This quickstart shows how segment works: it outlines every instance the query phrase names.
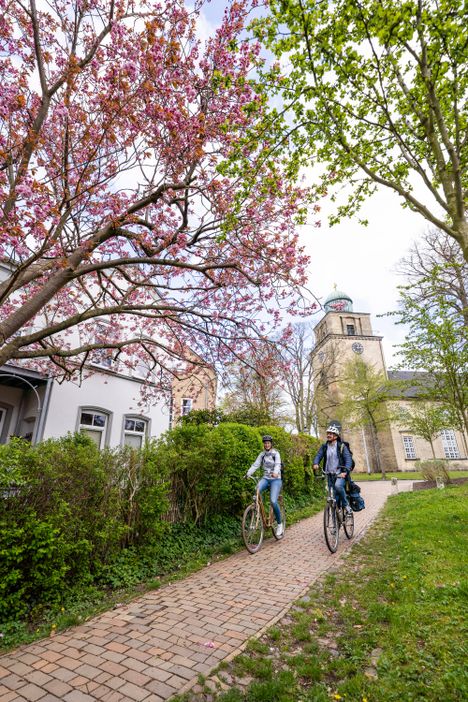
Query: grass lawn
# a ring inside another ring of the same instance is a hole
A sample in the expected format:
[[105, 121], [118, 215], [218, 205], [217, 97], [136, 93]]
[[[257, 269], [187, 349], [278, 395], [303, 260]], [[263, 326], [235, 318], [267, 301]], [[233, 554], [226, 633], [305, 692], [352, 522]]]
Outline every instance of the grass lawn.
[[[416, 471], [386, 472], [386, 479], [389, 480], [395, 476], [398, 480], [422, 480], [423, 478], [421, 472]], [[369, 474], [367, 473], [354, 471], [352, 474], [353, 478], [358, 482], [368, 480], [381, 480], [382, 478], [381, 473], [373, 473]], [[468, 477], [468, 471], [460, 470], [455, 471], [449, 471], [449, 476], [454, 479]]]
[[468, 513], [468, 484], [444, 489], [402, 493], [389, 499], [382, 515], [364, 539], [355, 545], [338, 571], [322, 580], [303, 598], [297, 602], [286, 616], [259, 639], [251, 642], [246, 653], [219, 668], [216, 676], [200, 683], [199, 689], [177, 699], [193, 702], [209, 701], [226, 702], [327, 702], [332, 699], [347, 702], [460, 702], [468, 699], [468, 661], [466, 528]]

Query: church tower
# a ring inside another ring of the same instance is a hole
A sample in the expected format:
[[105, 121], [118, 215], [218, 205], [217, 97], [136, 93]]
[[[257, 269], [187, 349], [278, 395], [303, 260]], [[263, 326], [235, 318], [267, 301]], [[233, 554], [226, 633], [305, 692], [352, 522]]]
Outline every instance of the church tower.
[[[369, 313], [354, 312], [352, 299], [344, 292], [337, 290], [336, 287], [324, 302], [325, 315], [314, 328], [315, 338], [315, 346], [312, 352], [312, 364], [314, 372], [320, 431], [322, 437], [329, 421], [339, 417], [340, 396], [343, 379], [343, 368], [351, 359], [358, 357], [375, 370], [387, 375], [382, 345], [382, 337], [373, 333]], [[359, 429], [350, 429], [343, 420], [343, 438], [350, 443], [356, 463], [356, 471], [372, 471], [375, 466], [375, 457], [373, 453], [373, 442], [369, 430]], [[378, 432], [382, 459], [386, 465], [395, 465], [395, 456], [390, 433], [384, 430]]]

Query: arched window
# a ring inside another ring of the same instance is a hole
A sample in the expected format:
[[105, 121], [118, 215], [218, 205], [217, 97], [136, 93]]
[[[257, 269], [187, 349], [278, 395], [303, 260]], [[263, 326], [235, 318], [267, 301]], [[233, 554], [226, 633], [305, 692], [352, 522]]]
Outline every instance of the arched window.
[[123, 429], [123, 444], [135, 448], [141, 448], [143, 445], [148, 435], [149, 423], [147, 419], [143, 417], [126, 415], [124, 418]]
[[78, 431], [90, 437], [100, 449], [108, 445], [110, 429], [110, 421], [111, 413], [103, 409], [94, 407], [82, 407], [79, 409], [78, 426]]

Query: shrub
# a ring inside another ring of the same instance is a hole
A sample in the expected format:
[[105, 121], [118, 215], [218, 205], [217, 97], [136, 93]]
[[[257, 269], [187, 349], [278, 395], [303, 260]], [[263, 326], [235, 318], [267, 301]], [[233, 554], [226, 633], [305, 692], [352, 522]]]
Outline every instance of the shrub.
[[[25, 514], [21, 522], [12, 523], [2, 519], [0, 523], [0, 621], [29, 615], [44, 603], [52, 604], [60, 601], [66, 580], [77, 552], [83, 544], [79, 546], [68, 543], [59, 529], [48, 520], [41, 520], [32, 512]], [[89, 544], [84, 544], [85, 549]]]
[[450, 477], [448, 471], [448, 466], [447, 461], [440, 459], [434, 459], [436, 460], [417, 461], [415, 465], [417, 470], [421, 472], [423, 478], [428, 481], [437, 481], [437, 479], [441, 479], [445, 485], [446, 484], [450, 483]]
[[203, 523], [215, 515], [224, 514], [235, 514], [243, 507], [246, 486], [241, 479], [255, 456], [262, 449], [256, 429], [241, 425], [223, 423], [217, 426], [189, 424], [179, 426], [165, 434], [157, 443], [157, 459], [160, 466], [172, 474], [173, 499], [183, 522]]
[[101, 457], [107, 477], [108, 486], [116, 485], [122, 533], [121, 546], [142, 545], [149, 543], [161, 533], [162, 527], [160, 518], [167, 510], [169, 503], [168, 494], [170, 485], [168, 469], [159, 460], [156, 441], [149, 441], [140, 450], [127, 446], [102, 452]]
[[54, 603], [68, 587], [89, 583], [98, 576], [106, 563], [111, 563], [126, 545], [151, 543], [163, 527], [160, 517], [166, 510], [168, 484], [157, 463], [155, 448], [151, 443], [139, 451], [125, 448], [100, 452], [88, 437], [77, 434], [31, 446], [28, 442], [16, 439], [0, 447], [0, 484], [3, 512], [0, 524], [0, 616], [23, 616], [27, 613], [31, 615], [41, 602]]

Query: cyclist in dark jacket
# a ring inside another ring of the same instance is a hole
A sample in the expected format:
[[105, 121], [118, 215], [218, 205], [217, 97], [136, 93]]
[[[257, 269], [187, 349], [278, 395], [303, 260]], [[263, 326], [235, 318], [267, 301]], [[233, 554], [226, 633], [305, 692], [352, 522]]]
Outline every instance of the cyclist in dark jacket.
[[327, 430], [327, 442], [321, 446], [314, 459], [314, 470], [319, 470], [319, 465], [323, 460], [323, 469], [327, 477], [329, 487], [334, 485], [338, 506], [342, 505], [347, 513], [352, 512], [345, 490], [346, 481], [352, 466], [352, 457], [350, 452], [346, 445], [341, 441], [340, 434], [340, 428], [337, 423], [331, 423]]

